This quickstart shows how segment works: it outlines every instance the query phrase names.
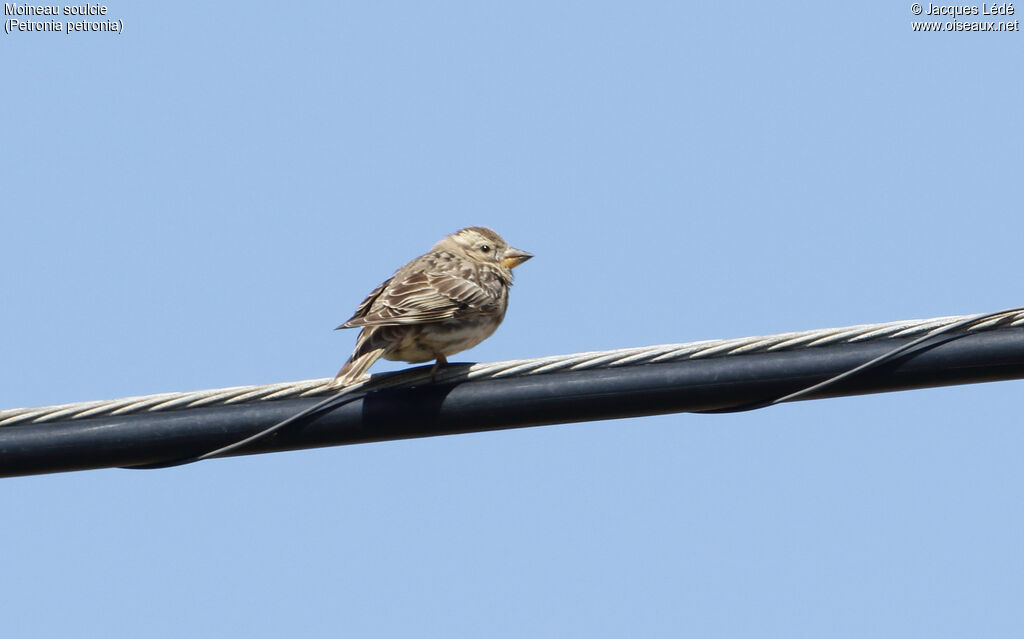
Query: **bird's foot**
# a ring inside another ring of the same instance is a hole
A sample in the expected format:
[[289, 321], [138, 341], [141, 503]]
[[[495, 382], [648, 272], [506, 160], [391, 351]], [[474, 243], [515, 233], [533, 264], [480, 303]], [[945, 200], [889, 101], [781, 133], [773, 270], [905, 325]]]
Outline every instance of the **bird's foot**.
[[438, 354], [435, 362], [430, 371], [430, 375], [431, 383], [436, 382], [436, 376], [438, 371], [442, 368], [447, 366], [448, 364], [446, 357], [442, 354]]

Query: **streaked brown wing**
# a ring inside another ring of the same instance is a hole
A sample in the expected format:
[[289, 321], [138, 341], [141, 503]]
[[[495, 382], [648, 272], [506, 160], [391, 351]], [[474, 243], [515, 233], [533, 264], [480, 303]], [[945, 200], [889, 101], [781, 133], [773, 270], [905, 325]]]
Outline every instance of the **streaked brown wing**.
[[415, 324], [442, 321], [480, 312], [487, 312], [493, 308], [498, 298], [498, 291], [491, 291], [456, 271], [432, 272], [413, 270], [399, 280], [397, 276], [375, 300], [366, 314], [352, 318], [343, 326], [350, 327]]
[[440, 295], [448, 299], [461, 309], [485, 312], [491, 311], [499, 298], [501, 289], [495, 278], [493, 287], [479, 281], [479, 276], [471, 279], [464, 274], [446, 274], [428, 274], [428, 279], [431, 286]]
[[368, 313], [373, 304], [393, 279], [393, 277], [386, 280], [372, 291], [367, 296], [360, 304], [354, 312], [352, 317], [344, 323], [338, 326], [335, 330], [352, 327], [357, 325], [350, 323], [355, 320], [364, 316]]

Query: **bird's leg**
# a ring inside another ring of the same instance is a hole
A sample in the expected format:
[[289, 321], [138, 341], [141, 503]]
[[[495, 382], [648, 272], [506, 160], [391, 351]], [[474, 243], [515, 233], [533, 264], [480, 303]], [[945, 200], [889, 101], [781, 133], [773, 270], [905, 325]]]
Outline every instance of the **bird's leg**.
[[446, 357], [441, 353], [435, 353], [436, 360], [430, 371], [430, 375], [432, 383], [436, 381], [436, 374], [439, 369], [448, 365]]

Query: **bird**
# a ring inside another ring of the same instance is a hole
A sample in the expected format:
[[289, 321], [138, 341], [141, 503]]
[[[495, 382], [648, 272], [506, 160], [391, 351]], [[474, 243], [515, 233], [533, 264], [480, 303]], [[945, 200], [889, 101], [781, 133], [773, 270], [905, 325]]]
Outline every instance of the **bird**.
[[511, 247], [498, 233], [486, 227], [467, 227], [446, 236], [425, 253], [409, 262], [369, 293], [350, 318], [335, 329], [361, 328], [354, 350], [333, 381], [334, 386], [343, 388], [361, 381], [372, 364], [382, 357], [388, 360], [415, 363], [435, 361], [431, 375], [447, 363], [447, 357], [475, 346], [494, 333], [503, 320], [507, 310], [509, 289], [513, 282], [512, 269], [534, 256], [530, 253]]

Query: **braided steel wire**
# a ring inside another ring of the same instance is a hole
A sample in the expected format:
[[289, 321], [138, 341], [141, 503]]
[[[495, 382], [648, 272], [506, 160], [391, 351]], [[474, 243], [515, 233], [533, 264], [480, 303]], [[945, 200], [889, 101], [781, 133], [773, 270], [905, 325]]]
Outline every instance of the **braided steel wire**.
[[[432, 380], [438, 383], [536, 375], [558, 372], [632, 366], [768, 352], [790, 351], [846, 343], [921, 337], [975, 317], [982, 318], [959, 329], [970, 333], [1024, 325], [1024, 311], [1016, 309], [1001, 314], [980, 316], [964, 315], [792, 332], [770, 335], [618, 349], [476, 364], [466, 368], [455, 366], [440, 370], [432, 378], [427, 367], [419, 367], [409, 371], [379, 375], [357, 385], [364, 390], [415, 384]], [[0, 427], [142, 413], [173, 411], [193, 408], [326, 395], [338, 392], [331, 377], [301, 381], [160, 394], [30, 408], [0, 410]]]

